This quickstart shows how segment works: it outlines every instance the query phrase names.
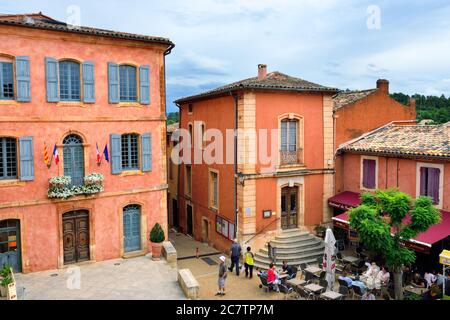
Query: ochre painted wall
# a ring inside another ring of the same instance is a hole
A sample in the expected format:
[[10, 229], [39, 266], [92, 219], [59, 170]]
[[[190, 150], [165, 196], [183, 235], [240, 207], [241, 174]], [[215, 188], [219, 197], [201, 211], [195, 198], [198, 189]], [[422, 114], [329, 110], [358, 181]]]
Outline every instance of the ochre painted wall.
[[[35, 181], [28, 182], [0, 181], [0, 220], [16, 218], [20, 219], [22, 235], [22, 263], [24, 273], [61, 267], [62, 256], [61, 215], [65, 212], [85, 208], [89, 210], [91, 225], [91, 260], [98, 261], [120, 257], [123, 253], [122, 207], [133, 202], [142, 205], [142, 248], [144, 253], [149, 252], [148, 233], [155, 222], [160, 222], [167, 233], [166, 188], [164, 67], [163, 55], [165, 45], [89, 36], [8, 26], [0, 26], [0, 42], [9, 44], [0, 48], [0, 56], [28, 56], [30, 60], [31, 88], [31, 103], [2, 102], [0, 108], [0, 136], [33, 136]], [[80, 197], [63, 201], [52, 201], [47, 198], [48, 181], [51, 177], [64, 175], [62, 139], [70, 132], [78, 134], [83, 138], [85, 154], [85, 175], [95, 172], [105, 175], [104, 192], [88, 198]], [[45, 66], [45, 56], [57, 59], [73, 59], [79, 61], [92, 61], [95, 66], [95, 103], [70, 102], [48, 103], [46, 99]], [[111, 175], [109, 165], [104, 159], [101, 166], [97, 166], [95, 147], [97, 142], [101, 153], [107, 142], [110, 150], [109, 139], [111, 133], [121, 134], [126, 133], [152, 133], [152, 156], [153, 170], [149, 173], [138, 172], [129, 176]], [[138, 103], [131, 106], [108, 103], [107, 65], [109, 61], [137, 65], [150, 65], [150, 90], [151, 104], [145, 106]], [[44, 142], [50, 155], [56, 142], [61, 160], [58, 167], [53, 160], [50, 170], [43, 162]]]

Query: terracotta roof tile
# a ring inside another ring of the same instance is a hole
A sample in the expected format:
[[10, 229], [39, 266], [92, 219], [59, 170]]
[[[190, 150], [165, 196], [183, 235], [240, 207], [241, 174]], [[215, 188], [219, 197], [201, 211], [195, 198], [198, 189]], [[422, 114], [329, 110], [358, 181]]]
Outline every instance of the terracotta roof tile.
[[74, 33], [116, 38], [134, 40], [148, 42], [165, 44], [169, 46], [173, 46], [173, 43], [167, 38], [142, 35], [108, 30], [88, 27], [81, 26], [78, 28], [71, 27], [65, 23], [46, 16], [41, 13], [33, 13], [31, 14], [0, 14], [0, 25], [11, 25], [31, 28], [49, 30], [60, 31]]
[[303, 92], [327, 92], [334, 93], [338, 91], [337, 89], [320, 85], [298, 78], [292, 77], [276, 71], [267, 74], [266, 78], [259, 80], [257, 76], [236, 82], [208, 91], [195, 95], [181, 98], [175, 101], [177, 103], [181, 103], [194, 100], [200, 98], [219, 95], [227, 92], [245, 89], [286, 91]]
[[349, 92], [344, 91], [340, 92], [336, 95], [333, 98], [335, 106], [335, 110], [336, 110], [345, 106], [351, 104], [364, 98], [377, 91], [377, 89], [367, 89], [369, 90], [353, 91], [347, 91]]
[[400, 155], [406, 156], [440, 158], [446, 158], [450, 160], [450, 122], [442, 125], [401, 125], [391, 124], [380, 128], [360, 138], [341, 146], [340, 150], [361, 153], [368, 153]]

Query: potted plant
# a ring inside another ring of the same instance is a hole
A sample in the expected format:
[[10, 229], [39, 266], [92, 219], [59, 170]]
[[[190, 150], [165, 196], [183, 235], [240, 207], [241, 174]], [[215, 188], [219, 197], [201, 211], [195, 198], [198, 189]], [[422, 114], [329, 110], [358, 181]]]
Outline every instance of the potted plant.
[[11, 267], [7, 265], [6, 265], [1, 269], [0, 270], [0, 296], [6, 297], [7, 295], [7, 286], [13, 282], [13, 280], [11, 276]]
[[317, 236], [321, 238], [324, 238], [325, 237], [326, 229], [324, 226], [320, 225], [319, 225], [317, 226], [316, 226], [314, 230], [315, 230]]
[[165, 235], [163, 230], [160, 224], [156, 223], [152, 229], [150, 233], [150, 239], [152, 250], [152, 258], [157, 259], [159, 259], [161, 255], [162, 245], [162, 241], [163, 243], [165, 239]]

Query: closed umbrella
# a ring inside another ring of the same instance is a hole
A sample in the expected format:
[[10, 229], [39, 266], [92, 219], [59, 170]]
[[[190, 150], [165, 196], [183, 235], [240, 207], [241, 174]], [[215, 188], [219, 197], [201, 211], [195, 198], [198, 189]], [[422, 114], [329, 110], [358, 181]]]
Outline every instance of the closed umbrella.
[[332, 290], [335, 280], [335, 273], [336, 265], [335, 261], [336, 257], [336, 246], [335, 248], [336, 241], [335, 237], [331, 229], [329, 227], [326, 232], [325, 241], [325, 248], [323, 260], [323, 268], [326, 272], [326, 279], [328, 282], [328, 289]]

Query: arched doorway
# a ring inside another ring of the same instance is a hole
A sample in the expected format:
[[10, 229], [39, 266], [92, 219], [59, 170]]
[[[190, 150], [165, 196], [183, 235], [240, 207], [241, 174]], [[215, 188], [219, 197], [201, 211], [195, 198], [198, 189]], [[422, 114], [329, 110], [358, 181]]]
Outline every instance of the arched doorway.
[[90, 243], [89, 226], [89, 212], [85, 210], [81, 210], [77, 211], [74, 211], [64, 214], [62, 218], [63, 230], [63, 242], [64, 260], [64, 264], [71, 264], [90, 260], [90, 251], [89, 247]]
[[72, 181], [71, 185], [75, 186], [84, 185], [84, 156], [83, 143], [82, 138], [75, 134], [71, 134], [66, 137], [63, 141], [63, 145], [64, 175], [66, 176], [70, 176]]
[[2, 220], [0, 223], [0, 268], [6, 265], [11, 266], [14, 272], [22, 272], [21, 259], [21, 253], [20, 230], [20, 220]]
[[123, 222], [124, 244], [124, 252], [130, 252], [137, 251], [141, 250], [141, 207], [138, 205], [127, 205], [123, 210]]
[[281, 225], [282, 229], [289, 229], [298, 227], [298, 187], [284, 187], [281, 192]]

